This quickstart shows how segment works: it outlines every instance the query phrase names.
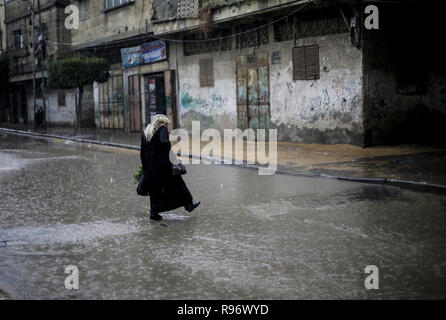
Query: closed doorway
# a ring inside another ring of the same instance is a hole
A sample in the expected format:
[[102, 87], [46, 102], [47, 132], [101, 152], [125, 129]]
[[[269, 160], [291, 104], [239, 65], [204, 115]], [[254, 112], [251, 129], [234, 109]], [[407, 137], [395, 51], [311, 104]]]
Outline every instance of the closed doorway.
[[9, 111], [7, 117], [8, 122], [15, 123], [27, 123], [27, 116], [28, 118], [27, 109], [27, 104], [25, 87], [21, 85], [16, 87], [16, 89], [9, 92]]
[[258, 129], [270, 129], [270, 101], [269, 78], [268, 57], [268, 53], [258, 53], [253, 55], [241, 55], [237, 57], [236, 66], [237, 98], [237, 111], [238, 127], [243, 130], [247, 128]]
[[144, 76], [144, 86], [145, 108], [145, 115], [146, 123], [152, 122], [153, 117], [157, 114], [162, 114], [166, 115], [166, 98], [165, 94], [164, 73], [159, 74], [150, 74]]

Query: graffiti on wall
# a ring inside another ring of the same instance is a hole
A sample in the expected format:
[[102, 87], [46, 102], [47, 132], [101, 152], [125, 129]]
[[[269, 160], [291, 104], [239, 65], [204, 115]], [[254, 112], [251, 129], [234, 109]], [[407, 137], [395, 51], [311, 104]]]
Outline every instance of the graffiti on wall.
[[341, 77], [337, 77], [332, 81], [332, 85], [331, 88], [333, 91], [336, 97], [338, 103], [343, 104], [345, 105], [346, 101], [352, 97], [356, 94], [354, 89], [355, 85], [355, 84], [354, 80], [350, 79], [351, 80], [345, 80], [347, 79]]
[[[202, 88], [199, 95], [197, 95], [193, 92], [192, 87], [190, 81], [186, 81], [182, 83], [181, 103], [183, 108], [188, 110], [197, 109], [195, 110], [204, 113], [210, 112], [211, 110], [223, 108], [227, 101], [227, 98], [223, 97], [219, 92], [218, 94], [216, 87], [210, 87]], [[205, 91], [206, 95], [202, 95]]]
[[275, 109], [273, 121], [279, 124], [292, 124], [298, 122], [312, 124], [320, 120], [325, 120], [330, 121], [332, 125], [346, 124], [354, 119], [359, 119], [359, 114], [360, 84], [351, 78], [355, 77], [336, 76], [331, 81], [303, 82], [288, 81], [280, 82], [277, 76], [272, 87], [272, 106]]

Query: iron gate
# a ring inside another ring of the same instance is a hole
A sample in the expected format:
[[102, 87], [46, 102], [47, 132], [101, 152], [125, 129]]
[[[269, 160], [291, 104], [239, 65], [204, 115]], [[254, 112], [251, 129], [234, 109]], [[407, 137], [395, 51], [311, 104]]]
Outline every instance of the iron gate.
[[141, 115], [141, 108], [140, 89], [140, 85], [139, 81], [140, 81], [139, 75], [132, 75], [128, 77], [129, 89], [129, 97], [130, 119], [130, 131], [135, 132], [141, 131], [141, 126], [142, 122]]
[[98, 85], [99, 93], [99, 127], [103, 128], [124, 129], [124, 114], [123, 91], [123, 87], [122, 74], [110, 76], [107, 82]]

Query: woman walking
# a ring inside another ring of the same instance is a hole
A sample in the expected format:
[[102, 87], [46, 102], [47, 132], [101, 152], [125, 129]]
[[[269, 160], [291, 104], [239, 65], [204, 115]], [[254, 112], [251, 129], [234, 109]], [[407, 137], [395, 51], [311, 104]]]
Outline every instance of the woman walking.
[[157, 220], [163, 219], [159, 213], [176, 209], [183, 206], [189, 212], [193, 211], [200, 203], [200, 201], [193, 202], [193, 198], [180, 174], [176, 174], [169, 156], [171, 152], [171, 144], [167, 127], [170, 121], [164, 114], [157, 114], [152, 121], [143, 131], [141, 139], [141, 143], [140, 156], [145, 179], [144, 178], [150, 198], [150, 219]]

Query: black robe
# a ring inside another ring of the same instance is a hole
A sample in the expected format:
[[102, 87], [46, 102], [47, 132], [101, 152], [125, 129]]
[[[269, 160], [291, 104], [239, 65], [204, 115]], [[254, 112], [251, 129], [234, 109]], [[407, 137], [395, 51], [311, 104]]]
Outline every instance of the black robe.
[[172, 210], [192, 203], [192, 196], [181, 176], [174, 176], [172, 173], [172, 164], [169, 159], [169, 154], [171, 147], [168, 131], [163, 124], [155, 133], [149, 142], [145, 138], [144, 133], [142, 133], [140, 154], [142, 166], [149, 192], [151, 211], [158, 213]]

